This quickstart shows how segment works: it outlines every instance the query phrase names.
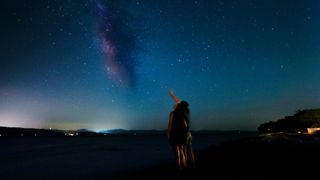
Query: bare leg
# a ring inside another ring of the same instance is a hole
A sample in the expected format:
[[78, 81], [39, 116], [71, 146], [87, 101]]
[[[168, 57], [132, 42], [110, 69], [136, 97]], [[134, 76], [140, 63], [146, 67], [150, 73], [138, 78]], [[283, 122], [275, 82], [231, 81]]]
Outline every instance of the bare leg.
[[188, 148], [187, 152], [188, 150], [187, 156], [188, 160], [191, 164], [192, 168], [195, 168], [195, 159], [194, 154], [192, 148], [192, 144], [191, 141], [188, 145], [187, 150]]
[[181, 163], [181, 159], [180, 155], [179, 146], [174, 146], [174, 151], [176, 158], [176, 163], [179, 169], [181, 170], [182, 168]]
[[180, 166], [184, 166], [182, 167], [185, 168], [187, 167], [187, 163], [186, 159], [185, 150], [184, 146], [178, 146], [180, 157]]
[[192, 147], [192, 136], [190, 132], [188, 135], [186, 149], [186, 154], [187, 160], [190, 164], [192, 168], [195, 168], [195, 159]]

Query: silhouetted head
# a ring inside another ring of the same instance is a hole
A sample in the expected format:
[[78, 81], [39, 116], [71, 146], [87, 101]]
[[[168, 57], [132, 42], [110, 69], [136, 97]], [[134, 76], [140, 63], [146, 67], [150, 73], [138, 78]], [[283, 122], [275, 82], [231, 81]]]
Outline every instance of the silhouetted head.
[[180, 107], [186, 109], [188, 109], [189, 105], [188, 102], [187, 102], [183, 100], [184, 101], [182, 101], [177, 105]]
[[189, 114], [189, 106], [188, 102], [184, 101], [180, 101], [177, 105], [176, 109], [174, 110], [178, 110], [177, 111]]
[[173, 109], [186, 109], [187, 110], [189, 106], [188, 102], [184, 101], [181, 101], [177, 103], [173, 106]]

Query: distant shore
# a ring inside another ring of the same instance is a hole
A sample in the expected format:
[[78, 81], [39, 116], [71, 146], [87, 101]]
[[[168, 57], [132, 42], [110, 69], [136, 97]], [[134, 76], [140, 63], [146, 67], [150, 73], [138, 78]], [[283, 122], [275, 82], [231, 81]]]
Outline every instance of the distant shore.
[[[69, 130], [55, 129], [43, 129], [33, 128], [11, 127], [4, 127], [0, 126], [0, 137], [20, 137], [18, 136], [25, 137], [62, 137], [66, 136], [83, 137], [93, 137], [116, 136], [120, 136], [143, 135], [166, 135], [167, 130], [132, 130], [118, 129], [102, 130], [97, 132], [92, 130], [86, 129]], [[193, 130], [192, 133], [195, 134], [207, 135], [218, 134], [233, 134], [246, 133], [244, 134], [253, 133], [258, 133], [255, 131], [250, 131], [230, 130]]]

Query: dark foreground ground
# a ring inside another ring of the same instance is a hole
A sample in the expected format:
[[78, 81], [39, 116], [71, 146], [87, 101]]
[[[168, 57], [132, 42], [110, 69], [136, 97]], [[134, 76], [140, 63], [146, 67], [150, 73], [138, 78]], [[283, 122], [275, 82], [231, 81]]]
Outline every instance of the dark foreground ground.
[[281, 179], [319, 179], [318, 173], [320, 170], [319, 162], [320, 158], [320, 138], [309, 136], [311, 135], [299, 135], [279, 133], [275, 134], [262, 135], [234, 141], [230, 141], [209, 147], [196, 153], [197, 154], [196, 169], [185, 171], [178, 171], [172, 163], [164, 164], [149, 169], [132, 176], [135, 179], [165, 179], [172, 177], [175, 179]]
[[320, 143], [318, 138], [304, 135], [275, 134], [269, 135], [243, 134], [230, 134], [216, 135], [194, 135], [194, 149], [196, 156], [196, 169], [180, 172], [175, 166], [173, 156], [165, 136], [143, 136], [88, 138], [18, 138], [0, 138], [0, 180], [11, 179], [173, 179], [280, 179], [298, 178], [305, 179], [310, 178], [317, 179], [319, 170], [320, 150]]

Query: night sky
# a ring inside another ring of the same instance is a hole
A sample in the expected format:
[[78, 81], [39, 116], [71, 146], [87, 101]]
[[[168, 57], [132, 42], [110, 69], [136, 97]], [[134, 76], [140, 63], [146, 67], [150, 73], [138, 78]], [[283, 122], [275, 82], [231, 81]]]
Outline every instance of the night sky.
[[0, 59], [0, 126], [69, 129], [85, 128], [95, 130], [119, 128], [124, 129], [167, 129], [169, 115], [174, 103], [168, 95], [168, 90], [173, 89], [176, 95], [190, 104], [192, 129], [227, 130], [255, 130], [259, 124], [294, 114], [297, 109], [320, 108], [320, 0], [179, 0], [119, 0], [115, 1], [91, 0], [1, 0]]

